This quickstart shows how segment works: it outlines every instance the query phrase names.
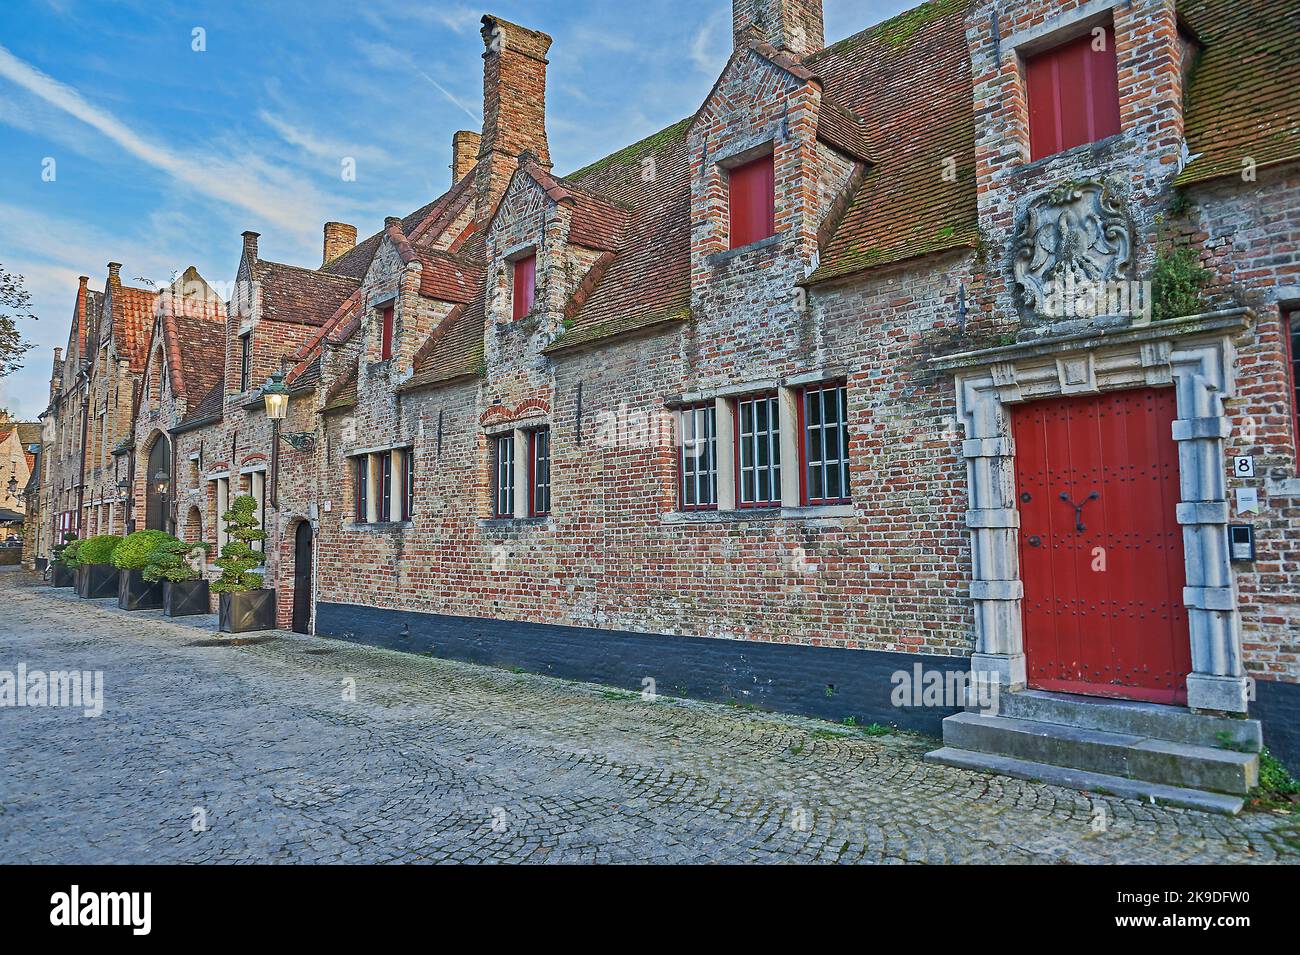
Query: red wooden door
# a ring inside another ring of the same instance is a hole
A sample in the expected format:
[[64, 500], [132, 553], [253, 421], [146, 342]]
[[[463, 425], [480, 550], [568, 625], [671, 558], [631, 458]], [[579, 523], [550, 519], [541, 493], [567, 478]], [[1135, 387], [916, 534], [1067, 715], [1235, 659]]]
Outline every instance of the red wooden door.
[[1011, 418], [1016, 451], [1016, 491], [1021, 516], [1020, 553], [1024, 589], [1023, 616], [1029, 683], [1036, 688], [1166, 703], [1185, 703], [1190, 651], [1187, 616], [1181, 599], [1185, 578], [1182, 538], [1175, 511], [1179, 496], [1177, 449], [1170, 432], [1176, 409], [1174, 389], [1144, 389], [1036, 402], [1014, 407]]

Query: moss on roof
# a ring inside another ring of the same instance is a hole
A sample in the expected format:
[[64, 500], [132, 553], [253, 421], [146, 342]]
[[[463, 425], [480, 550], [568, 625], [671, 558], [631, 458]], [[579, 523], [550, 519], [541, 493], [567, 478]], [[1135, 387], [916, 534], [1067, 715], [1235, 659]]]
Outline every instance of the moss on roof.
[[694, 118], [693, 114], [643, 139], [562, 177], [566, 181], [580, 179], [590, 175], [610, 165], [621, 164], [638, 159], [644, 154], [652, 151], [677, 139], [684, 139], [687, 129]]

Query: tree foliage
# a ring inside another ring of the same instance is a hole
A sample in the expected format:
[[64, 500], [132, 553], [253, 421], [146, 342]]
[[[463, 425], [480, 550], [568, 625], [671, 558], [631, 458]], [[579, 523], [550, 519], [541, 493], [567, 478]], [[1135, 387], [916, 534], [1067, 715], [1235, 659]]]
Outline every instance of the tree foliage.
[[0, 264], [0, 377], [6, 376], [21, 367], [23, 356], [33, 345], [24, 339], [19, 326], [20, 322], [37, 318], [31, 307], [31, 297], [25, 286], [23, 275], [9, 272]]
[[262, 587], [263, 576], [249, 571], [263, 563], [263, 554], [251, 546], [252, 542], [265, 539], [266, 535], [254, 514], [257, 506], [254, 498], [248, 495], [239, 495], [232, 503], [229, 510], [220, 517], [226, 524], [226, 530], [229, 540], [221, 549], [220, 556], [213, 562], [223, 570], [222, 576], [212, 585], [212, 590], [218, 593], [251, 591]]
[[178, 583], [200, 579], [200, 570], [195, 565], [200, 554], [207, 555], [211, 550], [206, 542], [187, 542], [174, 539], [158, 544], [148, 555], [142, 575], [145, 580], [153, 583], [163, 581]]
[[134, 532], [126, 536], [113, 552], [112, 563], [120, 569], [141, 570], [146, 567], [148, 557], [155, 548], [163, 544], [176, 541], [174, 536], [161, 530], [147, 529]]

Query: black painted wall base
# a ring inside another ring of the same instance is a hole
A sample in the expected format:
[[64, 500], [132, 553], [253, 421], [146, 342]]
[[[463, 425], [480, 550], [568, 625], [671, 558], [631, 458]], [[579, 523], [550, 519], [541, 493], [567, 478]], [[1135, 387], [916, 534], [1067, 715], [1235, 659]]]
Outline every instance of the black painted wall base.
[[1265, 748], [1288, 768], [1294, 777], [1300, 778], [1300, 684], [1255, 680], [1256, 699], [1250, 704], [1250, 716], [1261, 721]]
[[851, 716], [859, 726], [879, 722], [940, 736], [942, 720], [957, 710], [951, 707], [895, 706], [891, 700], [896, 672], [912, 675], [917, 662], [927, 669], [965, 671], [970, 667], [967, 657], [937, 656], [663, 635], [432, 614], [331, 603], [316, 604], [316, 628], [319, 635], [381, 647], [506, 668], [514, 667], [561, 678], [606, 684], [641, 693], [644, 679], [654, 679], [656, 693], [669, 696], [754, 705], [763, 709], [806, 715], [839, 722]]

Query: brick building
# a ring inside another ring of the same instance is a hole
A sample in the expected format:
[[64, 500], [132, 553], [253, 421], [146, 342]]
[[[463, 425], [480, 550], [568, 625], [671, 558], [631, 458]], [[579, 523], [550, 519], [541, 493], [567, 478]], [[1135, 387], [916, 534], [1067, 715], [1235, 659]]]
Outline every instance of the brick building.
[[[359, 244], [351, 227], [327, 223], [322, 266], [311, 271], [262, 261], [249, 233], [225, 327], [225, 378], [169, 429], [178, 463], [174, 516], [187, 535], [215, 539], [214, 516], [238, 485], [266, 500], [268, 565], [283, 624], [360, 641], [698, 697], [940, 730], [947, 742], [934, 758], [969, 765], [1138, 791], [1227, 806], [1256, 770], [1252, 750], [1262, 733], [1274, 751], [1300, 763], [1300, 571], [1293, 307], [1300, 308], [1299, 60], [1269, 38], [1296, 32], [1300, 4], [1213, 0], [935, 0], [826, 48], [816, 0], [734, 0], [734, 52], [695, 114], [564, 177], [552, 169], [545, 118], [548, 35], [484, 16], [484, 128], [454, 134], [452, 188]], [[274, 446], [256, 385], [279, 370], [291, 388], [291, 445]], [[969, 686], [971, 697], [898, 697], [911, 673]], [[999, 716], [955, 711], [1000, 689]]]

